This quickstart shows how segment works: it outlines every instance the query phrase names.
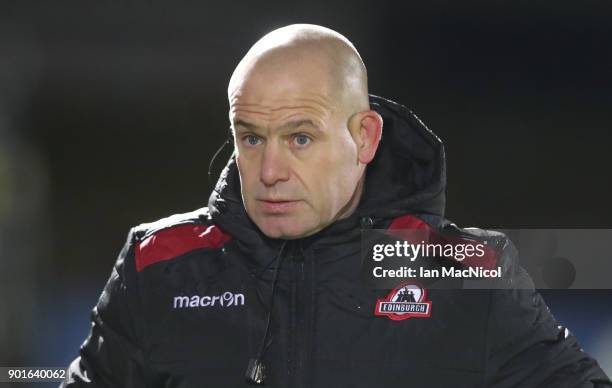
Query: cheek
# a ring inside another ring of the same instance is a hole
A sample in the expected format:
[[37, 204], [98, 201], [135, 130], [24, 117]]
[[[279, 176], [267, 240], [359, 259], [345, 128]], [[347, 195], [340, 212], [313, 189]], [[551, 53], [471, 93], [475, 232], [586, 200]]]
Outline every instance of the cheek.
[[330, 152], [324, 157], [319, 158], [317, 163], [312, 168], [309, 181], [314, 182], [310, 189], [312, 197], [316, 207], [322, 212], [328, 213], [329, 212], [333, 213], [345, 205], [347, 201], [351, 198], [359, 178], [359, 167], [356, 162], [356, 156], [347, 151], [341, 155], [336, 152]]
[[251, 163], [246, 163], [238, 158], [237, 159], [237, 164], [239, 175], [241, 189], [241, 193], [244, 201], [246, 202], [255, 191], [255, 186], [257, 182], [257, 176]]

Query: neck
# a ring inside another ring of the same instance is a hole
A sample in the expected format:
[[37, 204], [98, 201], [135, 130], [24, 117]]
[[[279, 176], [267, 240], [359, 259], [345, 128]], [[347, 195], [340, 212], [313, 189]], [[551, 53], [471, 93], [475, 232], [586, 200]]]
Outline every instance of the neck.
[[348, 203], [342, 208], [338, 214], [337, 220], [347, 218], [352, 215], [355, 211], [361, 199], [363, 192], [364, 188], [365, 174], [365, 170], [357, 184], [356, 188]]

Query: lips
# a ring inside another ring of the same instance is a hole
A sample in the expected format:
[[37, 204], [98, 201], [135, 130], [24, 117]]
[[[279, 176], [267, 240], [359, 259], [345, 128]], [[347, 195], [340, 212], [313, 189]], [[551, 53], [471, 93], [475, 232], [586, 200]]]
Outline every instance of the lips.
[[279, 214], [286, 213], [293, 210], [298, 206], [301, 201], [297, 200], [258, 200], [258, 202], [264, 211], [264, 212], [274, 214]]

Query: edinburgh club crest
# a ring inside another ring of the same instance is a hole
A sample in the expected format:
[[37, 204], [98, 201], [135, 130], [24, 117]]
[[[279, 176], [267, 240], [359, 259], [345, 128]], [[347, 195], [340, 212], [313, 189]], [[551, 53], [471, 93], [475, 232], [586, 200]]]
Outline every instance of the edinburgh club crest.
[[431, 302], [426, 299], [426, 289], [414, 283], [400, 285], [393, 290], [383, 299], [378, 299], [375, 308], [375, 315], [382, 316], [386, 316], [393, 320], [404, 320], [412, 317], [427, 318], [431, 316]]

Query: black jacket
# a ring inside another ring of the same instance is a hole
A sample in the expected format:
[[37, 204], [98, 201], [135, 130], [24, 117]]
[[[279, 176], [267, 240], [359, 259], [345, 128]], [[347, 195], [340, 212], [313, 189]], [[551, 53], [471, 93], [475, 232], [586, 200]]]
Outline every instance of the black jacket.
[[274, 387], [611, 387], [611, 383], [594, 360], [581, 350], [574, 336], [556, 322], [538, 292], [529, 287], [529, 278], [516, 263], [511, 244], [505, 240], [499, 261], [523, 286], [504, 290], [428, 290], [432, 309], [430, 318], [397, 320], [373, 314], [377, 300], [385, 297], [389, 291], [366, 288], [360, 277], [360, 230], [371, 228], [424, 227], [441, 234], [466, 233], [444, 219], [445, 191], [445, 165], [443, 144], [408, 108], [372, 95], [371, 104], [384, 118], [384, 134], [375, 160], [368, 166], [364, 196], [354, 214], [305, 239], [288, 241], [267, 239], [247, 217], [241, 199], [235, 159], [230, 159], [209, 201], [209, 207], [132, 228], [93, 314], [91, 332], [71, 366], [64, 387], [246, 387], [245, 373], [249, 361], [260, 354], [266, 369], [266, 385]]

